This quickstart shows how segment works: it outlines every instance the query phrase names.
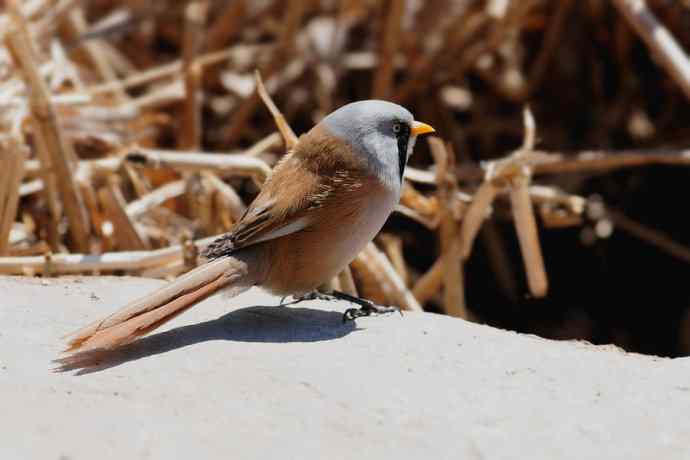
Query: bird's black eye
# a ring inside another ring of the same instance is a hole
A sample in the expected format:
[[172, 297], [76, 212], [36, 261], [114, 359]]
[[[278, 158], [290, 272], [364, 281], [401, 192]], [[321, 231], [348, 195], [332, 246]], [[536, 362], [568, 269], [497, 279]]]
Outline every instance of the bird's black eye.
[[400, 133], [402, 128], [401, 124], [400, 123], [397, 123], [393, 124], [393, 132], [396, 134]]

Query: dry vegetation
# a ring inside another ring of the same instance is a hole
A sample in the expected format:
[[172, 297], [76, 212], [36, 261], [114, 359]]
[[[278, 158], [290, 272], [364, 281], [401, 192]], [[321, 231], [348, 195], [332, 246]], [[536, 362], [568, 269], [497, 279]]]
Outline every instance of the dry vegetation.
[[[688, 2], [628, 0], [449, 0], [233, 1], [28, 0], [4, 2], [0, 15], [0, 195], [0, 273], [52, 276], [80, 273], [172, 277], [194, 266], [199, 248], [235, 223], [274, 165], [304, 131], [330, 111], [348, 101], [373, 97], [398, 101], [437, 129], [439, 136], [416, 148], [400, 205], [382, 233], [331, 285], [407, 309], [438, 311], [553, 336], [615, 342], [634, 349], [669, 354], [690, 352], [690, 325], [685, 288], [670, 296], [658, 295], [656, 309], [627, 304], [629, 310], [642, 308], [641, 323], [649, 322], [670, 301], [675, 311], [657, 335], [672, 334], [675, 340], [659, 344], [647, 336], [635, 339], [637, 325], [610, 319], [631, 314], [618, 309], [602, 318], [590, 308], [607, 309], [615, 299], [635, 299], [617, 290], [636, 281], [609, 267], [621, 258], [652, 271], [645, 279], [653, 285], [666, 268], [648, 265], [660, 257], [682, 262], [671, 267], [686, 276], [690, 250], [682, 241], [683, 219], [671, 214], [662, 233], [650, 219], [627, 215], [640, 190], [668, 203], [668, 197], [649, 189], [658, 181], [651, 166], [679, 169], [687, 185], [690, 79], [690, 7]], [[636, 240], [618, 251], [603, 243], [620, 231]], [[640, 241], [656, 254], [634, 263], [633, 255]], [[591, 283], [592, 276], [609, 277], [609, 282]], [[622, 186], [620, 168], [627, 179], [638, 182]]]

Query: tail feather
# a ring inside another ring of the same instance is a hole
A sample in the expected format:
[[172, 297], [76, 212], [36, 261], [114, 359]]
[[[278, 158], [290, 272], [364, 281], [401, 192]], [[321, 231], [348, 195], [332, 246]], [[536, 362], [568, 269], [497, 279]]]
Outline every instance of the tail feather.
[[169, 321], [220, 289], [232, 285], [234, 289], [232, 294], [236, 295], [253, 285], [254, 281], [250, 275], [247, 263], [234, 257], [227, 257], [212, 261], [195, 269], [156, 291], [129, 304], [122, 309], [69, 335], [68, 347], [65, 352], [80, 352], [98, 349], [112, 349], [131, 342], [137, 338], [150, 332]]

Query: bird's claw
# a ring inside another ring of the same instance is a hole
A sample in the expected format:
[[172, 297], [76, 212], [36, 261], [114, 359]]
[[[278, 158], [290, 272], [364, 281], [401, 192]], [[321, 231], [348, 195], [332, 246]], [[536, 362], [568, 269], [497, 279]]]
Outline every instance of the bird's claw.
[[370, 316], [373, 314], [385, 314], [397, 312], [402, 316], [402, 311], [398, 307], [390, 306], [379, 306], [372, 303], [365, 304], [358, 308], [348, 308], [343, 314], [343, 322], [353, 321], [358, 318]]

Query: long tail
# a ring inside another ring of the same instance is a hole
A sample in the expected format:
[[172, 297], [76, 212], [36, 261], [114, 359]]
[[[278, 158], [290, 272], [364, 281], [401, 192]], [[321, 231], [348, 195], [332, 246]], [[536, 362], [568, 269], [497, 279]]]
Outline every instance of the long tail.
[[226, 288], [231, 296], [237, 295], [257, 283], [258, 280], [254, 257], [246, 257], [246, 252], [244, 257], [226, 257], [214, 260], [198, 267], [165, 286], [150, 294], [138, 299], [105, 318], [90, 324], [69, 335], [68, 348], [64, 351], [69, 353], [89, 351], [97, 349], [112, 349], [131, 342], [137, 338], [150, 332], [169, 321], [220, 289]]

